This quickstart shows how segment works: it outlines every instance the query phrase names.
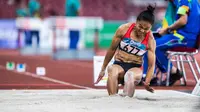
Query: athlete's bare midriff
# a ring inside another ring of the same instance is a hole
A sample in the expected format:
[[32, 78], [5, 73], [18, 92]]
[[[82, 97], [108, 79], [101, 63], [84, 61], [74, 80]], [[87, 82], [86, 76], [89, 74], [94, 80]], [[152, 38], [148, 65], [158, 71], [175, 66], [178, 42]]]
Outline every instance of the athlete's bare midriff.
[[[130, 63], [141, 64], [143, 63], [143, 59], [142, 56], [139, 56], [131, 54], [128, 53], [119, 49], [119, 47], [118, 47], [115, 54], [115, 57], [114, 57], [116, 61], [122, 61], [120, 62]], [[146, 37], [139, 38], [135, 38], [135, 35], [134, 30], [132, 30], [130, 36], [131, 39], [138, 42], [140, 42]], [[129, 28], [133, 23], [127, 23], [129, 24], [124, 24], [127, 26], [123, 28], [125, 29], [122, 29], [122, 32], [124, 36], [125, 34]]]
[[142, 64], [143, 62], [142, 57], [140, 56], [138, 56], [130, 54], [127, 53], [118, 49], [117, 49], [115, 57], [116, 62], [117, 61], [121, 61], [122, 62], [129, 63]]

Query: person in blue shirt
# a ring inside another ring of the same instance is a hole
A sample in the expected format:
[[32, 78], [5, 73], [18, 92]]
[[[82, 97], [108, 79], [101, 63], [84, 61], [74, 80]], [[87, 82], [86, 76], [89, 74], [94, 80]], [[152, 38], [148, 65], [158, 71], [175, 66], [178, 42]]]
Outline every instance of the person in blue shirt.
[[[15, 2], [17, 7], [16, 12], [16, 16], [17, 18], [22, 17], [29, 17], [30, 15], [27, 5], [26, 1], [22, 0], [16, 0]], [[25, 43], [26, 45], [28, 38], [29, 40], [29, 31], [24, 29], [18, 28], [18, 40], [17, 41], [19, 49], [21, 46], [21, 42], [20, 41], [21, 35], [19, 35], [23, 32], [25, 36]]]
[[[75, 17], [80, 16], [81, 7], [80, 0], [66, 0], [65, 7], [65, 16], [70, 17]], [[79, 40], [80, 34], [81, 33], [77, 30], [70, 30], [69, 35], [70, 40], [69, 49], [77, 49], [77, 45]]]
[[66, 11], [65, 9], [65, 15], [68, 16], [75, 17], [80, 15], [80, 0], [66, 0], [65, 7]]
[[30, 16], [35, 17], [39, 17], [40, 15], [40, 10], [41, 6], [39, 2], [36, 0], [29, 0], [28, 4], [30, 15]]
[[17, 0], [16, 2], [17, 6], [16, 13], [17, 17], [26, 17], [30, 16], [30, 14], [27, 6], [25, 2], [26, 1]]
[[[162, 28], [158, 31], [161, 36], [162, 37], [155, 37], [156, 39], [156, 65], [163, 73], [167, 72], [168, 66], [168, 59], [166, 55], [166, 51], [171, 48], [178, 47], [176, 46], [190, 47], [194, 47], [197, 37], [200, 32], [200, 6], [198, 2], [198, 0], [167, 0], [167, 1], [171, 2], [175, 12], [174, 15], [170, 16], [171, 17], [175, 17], [170, 19], [172, 20], [176, 20], [171, 24], [167, 24]], [[175, 67], [174, 67], [171, 62], [170, 71], [170, 80], [169, 85], [171, 86], [178, 80], [183, 77], [183, 75], [181, 71]], [[145, 55], [144, 60], [144, 72], [142, 73], [146, 74], [147, 69], [147, 55]], [[162, 84], [163, 85], [167, 84], [165, 80]]]
[[[28, 3], [28, 8], [30, 15], [28, 16], [35, 18], [39, 18], [40, 16], [40, 10], [41, 6], [39, 1], [37, 0], [29, 0]], [[27, 38], [25, 40], [26, 46], [32, 46], [32, 40], [33, 36], [35, 36], [37, 41], [37, 47], [39, 47], [40, 40], [40, 36], [38, 35], [40, 35], [40, 31], [38, 30], [33, 30], [29, 29], [28, 31], [27, 29]]]

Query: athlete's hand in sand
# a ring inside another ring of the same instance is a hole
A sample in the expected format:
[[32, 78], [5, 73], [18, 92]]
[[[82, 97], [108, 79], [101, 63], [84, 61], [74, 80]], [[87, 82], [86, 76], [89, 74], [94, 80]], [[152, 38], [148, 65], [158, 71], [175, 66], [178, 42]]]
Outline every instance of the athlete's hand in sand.
[[98, 84], [102, 78], [103, 78], [105, 74], [105, 70], [101, 70], [100, 72], [97, 80], [94, 84]]
[[146, 90], [152, 93], [154, 93], [154, 89], [153, 88], [148, 85], [150, 84], [148, 84], [143, 81], [144, 86]]

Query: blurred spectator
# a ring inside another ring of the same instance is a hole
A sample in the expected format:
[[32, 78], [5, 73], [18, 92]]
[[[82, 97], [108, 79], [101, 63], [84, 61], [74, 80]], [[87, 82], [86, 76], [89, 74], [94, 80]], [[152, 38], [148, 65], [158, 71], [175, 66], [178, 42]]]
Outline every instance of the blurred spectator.
[[[19, 17], [28, 17], [30, 14], [28, 9], [27, 4], [25, 0], [16, 0], [15, 2], [17, 6], [16, 12], [16, 16]], [[29, 39], [29, 31], [24, 29], [18, 29], [18, 43], [17, 41], [19, 49], [21, 46], [21, 41], [20, 43], [21, 39], [20, 36], [21, 38], [21, 32], [24, 32], [25, 38], [25, 42], [26, 44], [28, 37]]]
[[[31, 17], [38, 18], [41, 16], [40, 11], [41, 6], [39, 2], [37, 1], [39, 0], [29, 0], [28, 5], [28, 7], [30, 14]], [[26, 37], [26, 45], [32, 45], [32, 37], [35, 36], [36, 36], [37, 44], [38, 47], [39, 45], [40, 39], [39, 34], [40, 34], [38, 30], [30, 30], [28, 35], [29, 35], [27, 39]]]
[[[80, 16], [81, 11], [80, 8], [81, 7], [80, 0], [66, 0], [65, 7], [65, 16], [70, 17], [75, 17]], [[69, 34], [70, 40], [69, 50], [70, 49], [77, 49], [77, 44], [79, 40], [80, 32], [77, 30], [70, 30]]]
[[68, 16], [80, 16], [80, 12], [81, 10], [80, 9], [81, 5], [80, 4], [80, 0], [66, 0], [65, 7], [65, 15]]
[[28, 6], [29, 8], [30, 15], [33, 17], [40, 17], [40, 7], [41, 7], [39, 2], [36, 0], [29, 0]]
[[24, 0], [16, 0], [17, 8], [16, 13], [18, 18], [19, 17], [28, 17], [30, 14], [28, 8], [26, 4], [26, 1]]

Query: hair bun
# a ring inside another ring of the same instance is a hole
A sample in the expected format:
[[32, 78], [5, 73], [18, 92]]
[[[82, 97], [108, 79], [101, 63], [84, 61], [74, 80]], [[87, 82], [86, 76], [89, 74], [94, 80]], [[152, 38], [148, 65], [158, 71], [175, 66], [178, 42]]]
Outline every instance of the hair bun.
[[153, 14], [156, 6], [154, 7], [153, 8], [150, 4], [147, 8], [147, 11], [151, 12]]

